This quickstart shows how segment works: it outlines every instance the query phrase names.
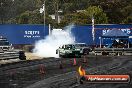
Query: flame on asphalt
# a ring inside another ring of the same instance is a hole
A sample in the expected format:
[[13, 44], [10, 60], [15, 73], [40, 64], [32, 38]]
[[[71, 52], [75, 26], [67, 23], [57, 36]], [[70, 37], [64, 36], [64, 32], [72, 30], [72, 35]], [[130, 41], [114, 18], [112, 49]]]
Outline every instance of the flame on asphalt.
[[84, 69], [83, 69], [81, 65], [78, 70], [78, 71], [80, 75], [80, 76], [84, 76], [86, 73]]

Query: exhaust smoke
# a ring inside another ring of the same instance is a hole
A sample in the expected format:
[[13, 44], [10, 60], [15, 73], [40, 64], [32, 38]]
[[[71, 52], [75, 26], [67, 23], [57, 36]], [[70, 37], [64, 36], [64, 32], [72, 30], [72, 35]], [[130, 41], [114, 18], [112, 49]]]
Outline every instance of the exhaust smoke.
[[52, 30], [52, 33], [49, 35], [44, 39], [40, 40], [35, 43], [35, 49], [34, 47], [33, 51], [37, 56], [42, 57], [59, 57], [56, 53], [56, 49], [58, 49], [60, 45], [67, 44], [72, 44], [76, 41], [74, 41], [75, 39], [71, 32], [71, 30], [74, 26], [75, 25], [70, 25], [66, 27], [65, 26], [64, 30]]

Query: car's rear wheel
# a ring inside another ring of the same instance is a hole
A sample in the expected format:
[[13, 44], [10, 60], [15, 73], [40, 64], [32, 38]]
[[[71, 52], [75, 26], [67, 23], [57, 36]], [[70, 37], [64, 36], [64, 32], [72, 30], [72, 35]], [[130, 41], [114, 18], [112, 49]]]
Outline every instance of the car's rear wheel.
[[59, 54], [60, 59], [61, 58], [65, 58], [67, 56], [65, 55], [61, 55]]
[[89, 53], [89, 51], [87, 50], [83, 50], [83, 55], [88, 55]]

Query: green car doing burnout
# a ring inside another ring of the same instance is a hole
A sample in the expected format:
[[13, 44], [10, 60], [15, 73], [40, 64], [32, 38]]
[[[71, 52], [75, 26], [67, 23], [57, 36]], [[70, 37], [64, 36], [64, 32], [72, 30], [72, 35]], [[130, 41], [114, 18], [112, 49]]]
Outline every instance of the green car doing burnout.
[[81, 56], [83, 53], [82, 49], [78, 48], [76, 48], [74, 44], [66, 44], [64, 45], [63, 45], [56, 50], [56, 54], [59, 54], [59, 57], [81, 57]]

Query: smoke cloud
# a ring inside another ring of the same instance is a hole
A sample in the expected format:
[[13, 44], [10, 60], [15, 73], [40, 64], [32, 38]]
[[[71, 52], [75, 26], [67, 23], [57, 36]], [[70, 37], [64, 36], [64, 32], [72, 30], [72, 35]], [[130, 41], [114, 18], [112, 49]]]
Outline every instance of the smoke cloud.
[[34, 47], [33, 51], [37, 56], [42, 57], [58, 57], [58, 55], [56, 53], [56, 49], [58, 49], [60, 45], [67, 44], [72, 44], [76, 41], [74, 41], [75, 39], [71, 32], [71, 31], [74, 26], [75, 25], [70, 25], [66, 27], [65, 26], [64, 30], [52, 30], [52, 31], [51, 35], [49, 35], [44, 39], [40, 40], [35, 43], [35, 49]]

